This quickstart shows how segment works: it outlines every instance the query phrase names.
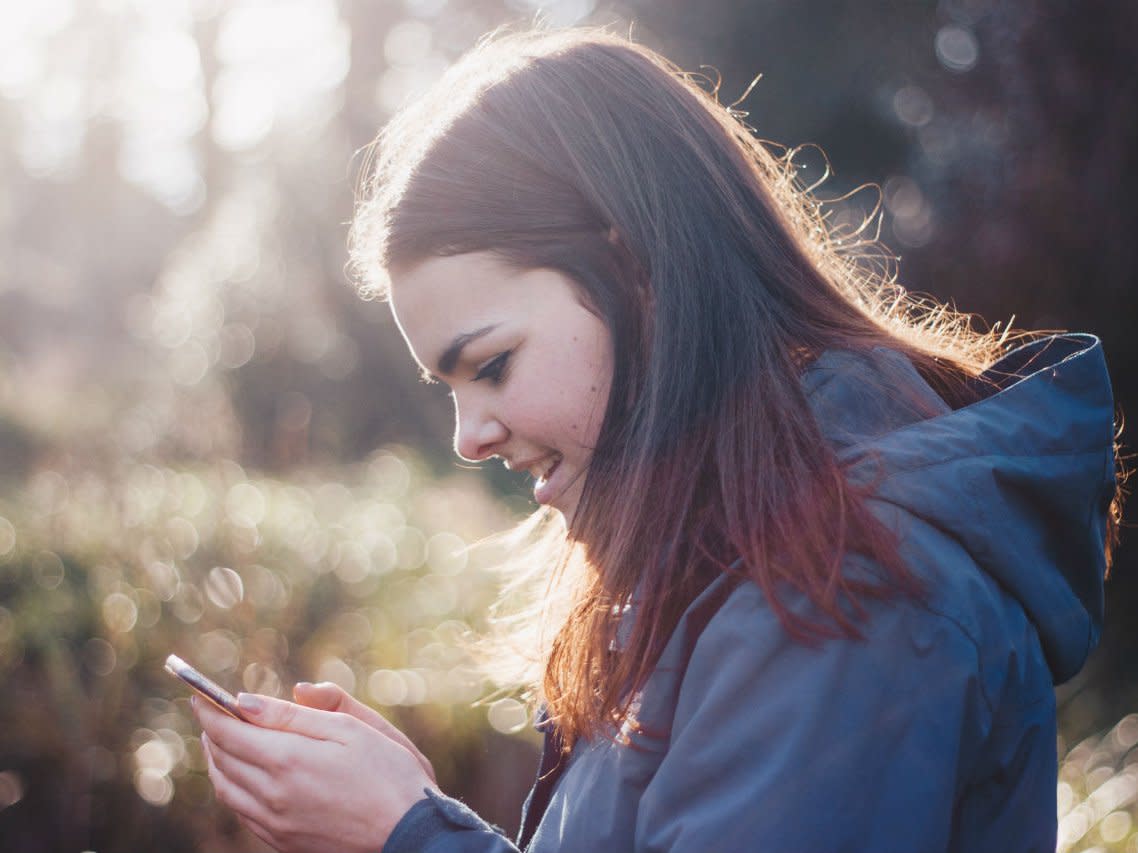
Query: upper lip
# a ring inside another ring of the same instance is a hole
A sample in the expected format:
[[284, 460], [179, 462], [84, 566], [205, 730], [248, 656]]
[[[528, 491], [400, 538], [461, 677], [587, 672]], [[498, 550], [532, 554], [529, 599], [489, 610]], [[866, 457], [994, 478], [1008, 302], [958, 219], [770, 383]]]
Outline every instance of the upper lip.
[[553, 465], [556, 461], [560, 459], [560, 455], [556, 453], [552, 453], [523, 462], [513, 460], [507, 461], [507, 467], [513, 471], [527, 471], [536, 478], [540, 479]]

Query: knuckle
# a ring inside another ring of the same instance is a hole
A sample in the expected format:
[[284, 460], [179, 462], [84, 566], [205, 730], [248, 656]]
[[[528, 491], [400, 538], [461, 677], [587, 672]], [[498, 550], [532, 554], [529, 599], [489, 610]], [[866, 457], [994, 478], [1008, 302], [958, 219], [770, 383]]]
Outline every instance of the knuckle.
[[288, 812], [289, 797], [281, 784], [272, 784], [265, 790], [263, 799], [266, 807], [271, 814], [279, 817], [284, 815]]
[[280, 723], [283, 728], [290, 728], [296, 719], [298, 706], [288, 702], [281, 707], [280, 716]]
[[276, 751], [267, 754], [264, 758], [264, 768], [274, 777], [278, 777], [289, 769], [291, 764], [291, 759], [287, 753], [282, 751]]
[[302, 762], [294, 750], [290, 749], [286, 749], [277, 754], [275, 758], [278, 770], [278, 778], [285, 778], [301, 769]]

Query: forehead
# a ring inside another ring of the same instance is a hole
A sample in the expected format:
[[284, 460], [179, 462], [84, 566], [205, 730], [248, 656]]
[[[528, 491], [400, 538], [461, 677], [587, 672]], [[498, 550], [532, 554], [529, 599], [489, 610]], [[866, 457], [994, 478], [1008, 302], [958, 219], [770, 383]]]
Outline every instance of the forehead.
[[397, 318], [416, 318], [421, 313], [445, 313], [453, 305], [467, 312], [480, 303], [491, 303], [509, 294], [508, 281], [516, 273], [488, 251], [448, 256], [434, 257], [412, 264], [391, 269], [390, 303]]
[[390, 305], [397, 323], [410, 344], [422, 346], [442, 335], [451, 337], [475, 326], [486, 325], [481, 318], [517, 296], [495, 258], [482, 253], [433, 258], [391, 271]]
[[457, 337], [490, 326], [511, 328], [534, 321], [552, 320], [572, 302], [577, 302], [575, 292], [562, 275], [549, 270], [520, 270], [490, 252], [476, 252], [452, 256], [434, 257], [412, 265], [391, 269], [390, 305], [397, 323], [417, 360], [431, 370], [439, 354]]

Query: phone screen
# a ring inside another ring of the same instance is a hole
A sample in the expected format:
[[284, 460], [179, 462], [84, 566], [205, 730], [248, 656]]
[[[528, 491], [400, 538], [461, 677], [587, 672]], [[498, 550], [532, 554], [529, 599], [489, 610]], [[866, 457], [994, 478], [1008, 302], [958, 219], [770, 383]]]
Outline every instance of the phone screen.
[[205, 698], [226, 713], [240, 720], [249, 722], [238, 707], [236, 699], [233, 694], [226, 690], [176, 655], [170, 654], [166, 660], [165, 669], [180, 679]]

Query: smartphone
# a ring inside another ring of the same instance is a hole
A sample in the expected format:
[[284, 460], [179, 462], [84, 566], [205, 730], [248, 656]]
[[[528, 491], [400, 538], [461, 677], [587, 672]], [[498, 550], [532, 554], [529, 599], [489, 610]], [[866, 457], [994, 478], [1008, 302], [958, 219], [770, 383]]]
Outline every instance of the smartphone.
[[237, 719], [249, 722], [239, 709], [235, 696], [207, 677], [195, 668], [177, 656], [172, 654], [166, 659], [165, 666], [166, 670], [183, 681], [195, 691], [224, 712]]

